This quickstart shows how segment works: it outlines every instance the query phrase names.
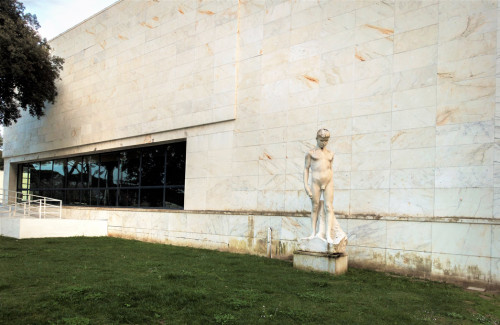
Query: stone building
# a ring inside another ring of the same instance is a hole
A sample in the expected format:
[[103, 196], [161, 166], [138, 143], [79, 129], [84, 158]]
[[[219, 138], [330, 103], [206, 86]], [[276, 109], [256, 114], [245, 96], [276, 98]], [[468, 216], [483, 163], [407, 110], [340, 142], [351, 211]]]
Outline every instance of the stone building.
[[500, 284], [500, 152], [498, 144], [500, 121], [499, 90], [496, 86], [499, 50], [499, 11], [497, 1], [399, 0], [376, 1], [236, 0], [203, 1], [121, 0], [52, 40], [51, 45], [65, 60], [57, 100], [40, 120], [26, 116], [5, 131], [5, 188], [64, 199], [63, 218], [107, 219], [109, 235], [136, 239], [265, 255], [268, 229], [272, 228], [272, 247], [275, 257], [290, 258], [298, 240], [310, 232], [309, 201], [304, 191], [302, 179], [305, 152], [314, 145], [317, 128], [326, 127], [332, 135], [328, 149], [335, 151], [334, 169], [335, 191], [334, 207], [344, 230], [348, 232], [350, 265], [433, 278], [496, 285]]

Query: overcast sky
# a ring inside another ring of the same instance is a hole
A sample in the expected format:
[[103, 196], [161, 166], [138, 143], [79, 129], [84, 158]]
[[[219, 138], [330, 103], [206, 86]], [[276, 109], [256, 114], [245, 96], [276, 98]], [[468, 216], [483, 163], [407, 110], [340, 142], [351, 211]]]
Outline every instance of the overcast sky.
[[49, 40], [81, 22], [87, 18], [116, 2], [118, 0], [20, 0], [25, 6], [25, 11], [36, 15], [41, 27], [39, 31], [41, 35]]

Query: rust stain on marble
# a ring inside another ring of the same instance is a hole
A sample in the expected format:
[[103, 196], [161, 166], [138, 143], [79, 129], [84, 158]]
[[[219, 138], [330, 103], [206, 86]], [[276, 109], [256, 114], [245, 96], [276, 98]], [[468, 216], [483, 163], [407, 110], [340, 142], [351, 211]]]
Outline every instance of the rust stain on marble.
[[207, 42], [205, 45], [209, 54], [213, 55], [213, 51]]
[[447, 72], [442, 72], [437, 74], [439, 78], [450, 78], [450, 79], [454, 77], [453, 73]]
[[105, 49], [107, 43], [106, 40], [103, 41], [98, 44], [100, 45], [102, 49]]
[[448, 110], [443, 113], [438, 115], [437, 118], [436, 124], [439, 126], [441, 126], [447, 124], [448, 120], [452, 117], [452, 112]]
[[140, 25], [144, 27], [146, 27], [152, 29], [153, 27], [153, 26], [145, 22], [141, 22]]
[[391, 143], [394, 143], [403, 133], [404, 132], [400, 131], [394, 135], [391, 139]]
[[159, 21], [159, 17], [158, 16], [154, 16], [152, 19], [152, 20], [157, 21]]
[[357, 49], [355, 49], [355, 58], [361, 61], [366, 61], [366, 59], [359, 53]]
[[180, 6], [178, 9], [178, 11], [179, 13], [184, 14], [184, 12]]
[[202, 14], [211, 15], [213, 15], [216, 14], [212, 11], [208, 10], [199, 10], [198, 12]]
[[272, 156], [271, 157], [268, 153], [264, 152], [262, 156], [258, 158], [261, 160], [267, 159], [271, 160], [273, 159]]
[[314, 83], [317, 83], [318, 85], [319, 81], [317, 78], [309, 76], [310, 75], [303, 75], [303, 76], [305, 79]]
[[369, 28], [374, 29], [382, 33], [382, 34], [391, 35], [395, 32], [393, 30], [369, 24], [364, 25]]
[[95, 32], [90, 31], [87, 29], [86, 28], [85, 32], [92, 35], [95, 35]]
[[129, 39], [125, 36], [119, 34], [118, 37], [118, 38], [123, 40], [127, 40]]

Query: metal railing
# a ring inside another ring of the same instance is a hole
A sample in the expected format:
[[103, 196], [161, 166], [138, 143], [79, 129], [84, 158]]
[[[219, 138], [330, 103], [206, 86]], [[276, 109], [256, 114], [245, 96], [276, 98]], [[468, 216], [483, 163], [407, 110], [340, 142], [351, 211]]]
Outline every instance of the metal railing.
[[0, 189], [0, 217], [48, 218], [62, 218], [62, 200], [31, 194], [27, 192], [18, 192]]

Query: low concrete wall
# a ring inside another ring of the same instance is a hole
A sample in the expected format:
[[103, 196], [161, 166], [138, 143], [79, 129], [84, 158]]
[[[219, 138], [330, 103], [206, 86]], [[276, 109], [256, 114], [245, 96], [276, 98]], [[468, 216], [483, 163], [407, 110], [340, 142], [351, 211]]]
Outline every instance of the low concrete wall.
[[[500, 286], [500, 226], [489, 219], [464, 219], [386, 218], [382, 219], [371, 216], [344, 217], [338, 216], [340, 224], [350, 237], [347, 252], [349, 256], [349, 265], [353, 266], [454, 282], [472, 283], [493, 287]], [[310, 231], [310, 219], [304, 214], [259, 214], [239, 212], [193, 211], [173, 211], [140, 209], [72, 208], [66, 207], [63, 213], [65, 218], [80, 219], [108, 219], [108, 234], [112, 236], [177, 245], [221, 250], [261, 255], [266, 255], [268, 227], [272, 228], [272, 245], [273, 257], [289, 259], [298, 247], [297, 240], [308, 235]]]
[[83, 236], [92, 236], [90, 237], [104, 236], [108, 236], [107, 224], [107, 220], [81, 220], [59, 219], [47, 219], [2, 217], [0, 220], [0, 235], [19, 239], [28, 238], [66, 237]]

